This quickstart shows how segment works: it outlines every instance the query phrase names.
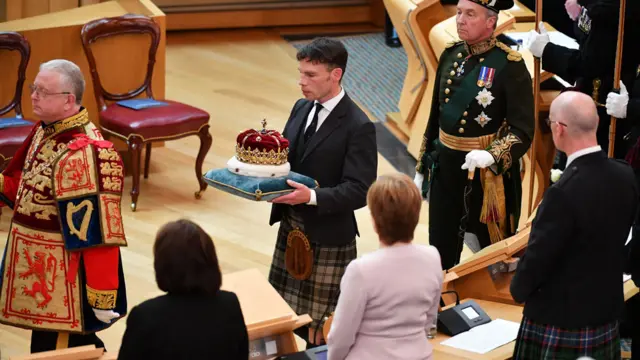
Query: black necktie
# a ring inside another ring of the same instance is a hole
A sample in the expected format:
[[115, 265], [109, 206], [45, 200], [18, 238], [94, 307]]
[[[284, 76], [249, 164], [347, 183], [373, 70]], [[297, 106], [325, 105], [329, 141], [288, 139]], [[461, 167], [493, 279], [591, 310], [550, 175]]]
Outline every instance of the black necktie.
[[321, 104], [318, 102], [315, 107], [315, 112], [313, 116], [312, 120], [310, 124], [306, 130], [304, 134], [304, 140], [305, 144], [308, 142], [311, 137], [315, 134], [318, 122], [318, 117], [319, 111], [323, 108]]

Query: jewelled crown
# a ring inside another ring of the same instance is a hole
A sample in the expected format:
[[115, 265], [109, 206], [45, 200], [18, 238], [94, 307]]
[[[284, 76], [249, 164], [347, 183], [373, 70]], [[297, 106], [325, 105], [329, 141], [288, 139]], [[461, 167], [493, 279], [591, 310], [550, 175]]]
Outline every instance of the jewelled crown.
[[263, 119], [262, 124], [263, 128], [259, 131], [254, 129], [245, 130], [237, 136], [236, 145], [236, 157], [239, 161], [250, 164], [263, 165], [282, 165], [288, 163], [289, 145], [289, 141], [278, 132], [274, 130], [266, 130], [267, 121]]

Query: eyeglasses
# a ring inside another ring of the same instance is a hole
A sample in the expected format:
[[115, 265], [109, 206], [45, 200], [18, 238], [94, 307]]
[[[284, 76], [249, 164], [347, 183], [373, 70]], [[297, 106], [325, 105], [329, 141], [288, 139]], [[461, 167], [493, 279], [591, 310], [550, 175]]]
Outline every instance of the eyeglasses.
[[43, 98], [54, 95], [67, 95], [72, 93], [70, 92], [63, 92], [53, 93], [49, 92], [44, 89], [40, 88], [33, 84], [32, 83], [29, 87], [31, 94], [36, 93], [37, 96]]
[[547, 126], [551, 127], [551, 123], [555, 123], [562, 126], [567, 127], [568, 127], [568, 125], [562, 122], [557, 121], [553, 120], [549, 119], [551, 118], [546, 118], [545, 121], [547, 125]]

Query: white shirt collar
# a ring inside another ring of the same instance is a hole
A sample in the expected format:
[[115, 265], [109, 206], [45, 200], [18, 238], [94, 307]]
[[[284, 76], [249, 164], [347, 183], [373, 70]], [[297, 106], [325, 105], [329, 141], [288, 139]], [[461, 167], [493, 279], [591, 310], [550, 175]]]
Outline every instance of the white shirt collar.
[[[337, 105], [342, 99], [344, 97], [345, 93], [344, 89], [342, 86], [339, 94], [321, 104], [325, 110], [326, 110], [330, 113]], [[319, 102], [317, 101], [318, 100], [314, 101], [314, 105]]]
[[568, 156], [567, 162], [565, 168], [568, 168], [571, 162], [578, 158], [578, 157], [597, 152], [602, 150], [600, 145], [598, 145], [586, 148], [577, 151]]

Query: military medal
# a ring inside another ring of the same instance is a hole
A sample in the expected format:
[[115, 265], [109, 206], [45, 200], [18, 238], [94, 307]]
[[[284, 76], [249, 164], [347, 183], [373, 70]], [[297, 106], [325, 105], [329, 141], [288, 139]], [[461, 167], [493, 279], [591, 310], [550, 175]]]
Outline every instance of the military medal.
[[491, 88], [493, 80], [493, 78], [495, 74], [495, 69], [483, 66], [481, 68], [477, 83], [478, 87], [482, 87]]
[[491, 92], [487, 90], [486, 86], [485, 88], [481, 90], [478, 94], [475, 99], [478, 101], [479, 105], [483, 106], [485, 108], [490, 105], [495, 98], [493, 97]]
[[492, 120], [491, 118], [487, 116], [484, 112], [481, 112], [481, 114], [477, 116], [474, 120], [478, 122], [481, 127], [484, 127], [488, 122]]
[[464, 73], [464, 66], [466, 62], [466, 58], [457, 69], [457, 77], [459, 77], [463, 75]]

